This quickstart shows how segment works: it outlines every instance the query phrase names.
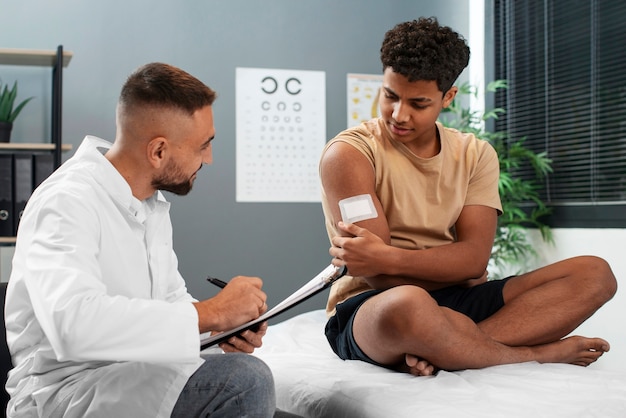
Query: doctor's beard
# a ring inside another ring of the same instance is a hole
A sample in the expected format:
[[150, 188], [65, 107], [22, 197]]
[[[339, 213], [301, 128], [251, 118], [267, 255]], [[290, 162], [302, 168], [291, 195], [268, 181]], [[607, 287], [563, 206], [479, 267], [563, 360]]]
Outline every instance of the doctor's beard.
[[191, 190], [198, 171], [203, 167], [201, 166], [189, 177], [183, 180], [179, 180], [185, 176], [179, 165], [174, 162], [171, 162], [172, 167], [165, 171], [163, 175], [152, 180], [152, 186], [157, 190], [167, 191], [182, 196], [187, 195]]

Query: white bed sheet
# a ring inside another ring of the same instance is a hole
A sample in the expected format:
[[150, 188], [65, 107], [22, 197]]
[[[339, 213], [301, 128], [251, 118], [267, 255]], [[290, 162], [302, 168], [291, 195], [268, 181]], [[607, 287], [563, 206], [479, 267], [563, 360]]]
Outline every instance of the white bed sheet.
[[254, 354], [266, 362], [273, 371], [276, 387], [278, 408], [310, 418], [330, 417], [335, 418], [430, 417], [550, 417], [586, 417], [619, 418], [626, 417], [626, 378], [623, 373], [563, 364], [541, 364], [533, 362], [454, 372], [440, 371], [436, 376], [420, 377], [394, 372], [359, 361], [341, 361], [331, 350], [323, 334], [326, 317], [323, 309], [302, 314], [269, 327], [263, 346]]

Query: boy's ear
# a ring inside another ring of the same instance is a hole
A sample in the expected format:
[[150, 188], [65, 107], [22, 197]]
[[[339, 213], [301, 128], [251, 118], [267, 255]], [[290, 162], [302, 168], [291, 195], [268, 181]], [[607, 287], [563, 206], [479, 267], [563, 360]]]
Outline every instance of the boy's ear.
[[155, 137], [149, 141], [146, 149], [147, 157], [151, 165], [155, 168], [160, 168], [163, 164], [165, 160], [168, 150], [169, 144], [166, 138], [162, 137]]
[[444, 94], [443, 103], [443, 108], [446, 108], [451, 104], [455, 97], [458, 91], [458, 87], [454, 86], [453, 86]]

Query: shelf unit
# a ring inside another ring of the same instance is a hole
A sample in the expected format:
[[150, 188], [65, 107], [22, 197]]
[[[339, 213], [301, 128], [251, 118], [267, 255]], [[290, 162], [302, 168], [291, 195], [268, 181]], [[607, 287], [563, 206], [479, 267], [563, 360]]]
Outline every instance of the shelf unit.
[[[0, 48], [0, 65], [27, 66], [41, 66], [52, 67], [52, 109], [50, 143], [53, 145], [54, 161], [55, 167], [61, 166], [61, 154], [63, 150], [62, 143], [62, 94], [63, 68], [68, 66], [73, 54], [69, 51], [64, 51], [62, 45], [59, 45], [56, 50], [36, 50], [22, 49]], [[19, 144], [10, 144], [14, 146]]]
[[[0, 48], [0, 66], [6, 65], [13, 66], [37, 66], [52, 67], [51, 128], [49, 143], [0, 143], [0, 152], [40, 151], [53, 153], [53, 162], [54, 168], [58, 168], [62, 161], [62, 152], [71, 150], [71, 146], [62, 144], [62, 96], [63, 68], [68, 66], [73, 55], [71, 51], [64, 51], [63, 46], [59, 45], [56, 50], [44, 50]], [[0, 245], [7, 244], [15, 244], [16, 237], [1, 236]]]
[[[56, 149], [56, 145], [52, 143], [0, 143], [0, 151], [22, 150], [25, 151], [52, 151]], [[71, 144], [61, 144], [61, 151], [63, 152], [70, 151], [72, 148]]]

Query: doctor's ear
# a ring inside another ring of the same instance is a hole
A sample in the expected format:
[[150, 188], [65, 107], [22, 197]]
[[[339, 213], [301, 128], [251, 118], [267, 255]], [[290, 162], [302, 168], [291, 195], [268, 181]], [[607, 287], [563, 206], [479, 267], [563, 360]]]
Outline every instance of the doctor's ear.
[[147, 157], [151, 165], [155, 168], [160, 168], [166, 159], [169, 146], [167, 139], [163, 137], [157, 137], [150, 140], [147, 145], [146, 150]]

